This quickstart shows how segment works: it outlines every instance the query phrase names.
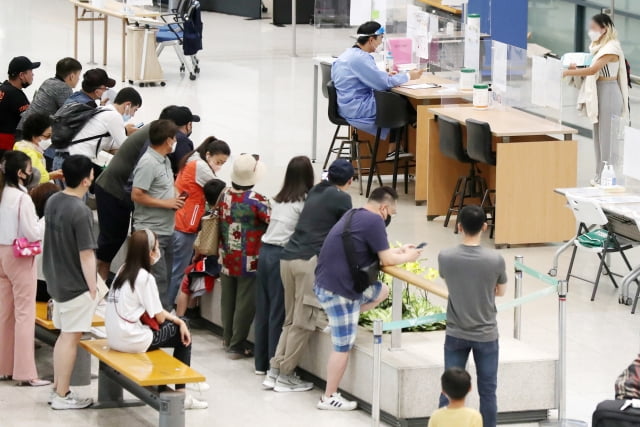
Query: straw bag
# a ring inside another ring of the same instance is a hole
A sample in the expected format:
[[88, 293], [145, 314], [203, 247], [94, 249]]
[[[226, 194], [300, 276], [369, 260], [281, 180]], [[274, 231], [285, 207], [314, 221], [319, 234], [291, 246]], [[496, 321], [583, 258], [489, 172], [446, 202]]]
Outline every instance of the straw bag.
[[206, 215], [201, 218], [200, 229], [194, 244], [194, 249], [199, 253], [206, 256], [218, 255], [219, 243], [219, 223], [218, 208], [220, 204], [220, 201], [226, 192], [226, 189], [221, 192], [211, 214]]

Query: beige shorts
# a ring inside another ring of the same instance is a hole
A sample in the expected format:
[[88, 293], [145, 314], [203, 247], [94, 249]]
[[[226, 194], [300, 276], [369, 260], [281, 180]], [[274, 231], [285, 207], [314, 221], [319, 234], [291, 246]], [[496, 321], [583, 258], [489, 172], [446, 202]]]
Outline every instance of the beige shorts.
[[88, 291], [68, 301], [62, 302], [58, 302], [54, 300], [52, 318], [54, 326], [62, 332], [70, 333], [79, 332], [89, 332], [92, 326], [93, 318], [98, 301], [91, 298], [89, 291]]

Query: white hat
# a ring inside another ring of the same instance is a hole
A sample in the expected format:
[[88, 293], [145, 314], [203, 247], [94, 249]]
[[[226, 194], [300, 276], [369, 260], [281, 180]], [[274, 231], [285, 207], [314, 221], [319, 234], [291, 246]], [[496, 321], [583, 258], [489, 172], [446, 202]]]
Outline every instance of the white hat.
[[239, 186], [244, 187], [254, 186], [259, 179], [263, 176], [266, 171], [264, 163], [258, 160], [252, 154], [242, 154], [234, 160], [231, 176], [231, 181]]

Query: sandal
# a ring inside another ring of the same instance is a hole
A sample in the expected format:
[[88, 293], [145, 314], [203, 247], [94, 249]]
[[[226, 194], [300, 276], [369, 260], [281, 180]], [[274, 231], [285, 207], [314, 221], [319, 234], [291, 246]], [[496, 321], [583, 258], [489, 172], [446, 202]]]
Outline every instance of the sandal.
[[51, 384], [51, 381], [39, 379], [31, 379], [33, 380], [25, 381], [21, 381], [16, 385], [22, 386], [39, 387], [46, 386]]
[[254, 356], [253, 351], [249, 349], [233, 349], [229, 348], [227, 351], [229, 359], [236, 360], [244, 358], [250, 358]]

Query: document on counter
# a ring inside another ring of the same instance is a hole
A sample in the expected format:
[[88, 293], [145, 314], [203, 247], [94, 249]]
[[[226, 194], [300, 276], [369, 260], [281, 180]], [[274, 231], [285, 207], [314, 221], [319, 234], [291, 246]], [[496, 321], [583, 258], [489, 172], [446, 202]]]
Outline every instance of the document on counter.
[[401, 87], [409, 89], [416, 89], [414, 90], [425, 89], [437, 88], [441, 87], [440, 85], [428, 83], [421, 83], [417, 84], [413, 84], [403, 85]]

